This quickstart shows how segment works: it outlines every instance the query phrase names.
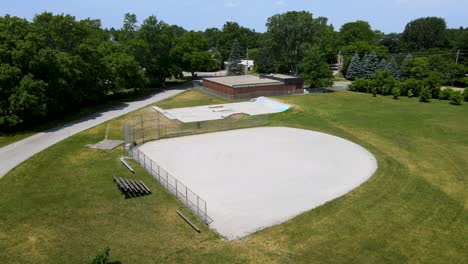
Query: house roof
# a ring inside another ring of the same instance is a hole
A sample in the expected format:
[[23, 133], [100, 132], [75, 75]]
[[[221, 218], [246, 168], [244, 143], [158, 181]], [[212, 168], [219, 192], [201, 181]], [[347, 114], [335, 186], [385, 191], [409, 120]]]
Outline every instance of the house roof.
[[203, 79], [206, 80], [217, 83], [234, 88], [248, 87], [255, 86], [277, 85], [281, 85], [284, 84], [283, 82], [266, 78], [260, 78], [259, 76], [249, 75], [241, 75], [237, 76], [229, 76], [223, 77], [207, 78]]

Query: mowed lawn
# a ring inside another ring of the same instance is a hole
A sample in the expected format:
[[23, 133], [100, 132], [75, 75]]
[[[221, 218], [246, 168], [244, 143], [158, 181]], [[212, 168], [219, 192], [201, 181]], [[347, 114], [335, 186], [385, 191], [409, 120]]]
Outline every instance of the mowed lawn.
[[[457, 106], [435, 100], [427, 104], [420, 103], [415, 99], [394, 100], [389, 97], [373, 97], [366, 94], [343, 92], [330, 94], [281, 97], [284, 102], [294, 105], [294, 109], [270, 117], [271, 125], [299, 127], [333, 134], [361, 144], [376, 156], [380, 167], [374, 177], [352, 192], [325, 205], [300, 215], [283, 224], [267, 228], [240, 240], [228, 242], [201, 223], [139, 167], [131, 162], [137, 172], [135, 177], [126, 171], [118, 159], [122, 154], [122, 148], [111, 151], [92, 150], [83, 146], [102, 140], [106, 126], [102, 125], [76, 135], [40, 153], [22, 164], [0, 180], [0, 259], [2, 263], [84, 263], [106, 245], [110, 246], [112, 260], [124, 263], [419, 263], [468, 263], [468, 104]], [[153, 191], [153, 195], [125, 200], [112, 181], [112, 175], [142, 179]], [[184, 100], [171, 99], [159, 105], [166, 107], [186, 100], [189, 105], [218, 101], [196, 91], [191, 90], [179, 96]], [[182, 210], [203, 230], [199, 235], [176, 215], [176, 210]], [[112, 138], [121, 137], [121, 119], [111, 121]]]

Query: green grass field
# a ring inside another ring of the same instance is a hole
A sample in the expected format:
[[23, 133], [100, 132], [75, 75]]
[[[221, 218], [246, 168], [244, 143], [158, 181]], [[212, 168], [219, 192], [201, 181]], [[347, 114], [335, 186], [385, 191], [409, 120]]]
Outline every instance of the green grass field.
[[[298, 216], [283, 224], [267, 228], [240, 240], [228, 242], [202, 224], [135, 163], [136, 176], [130, 175], [119, 162], [123, 150], [102, 151], [87, 149], [84, 145], [101, 140], [105, 130], [105, 124], [88, 130], [57, 144], [26, 161], [0, 180], [0, 258], [2, 263], [83, 263], [106, 245], [110, 246], [112, 259], [124, 263], [466, 263], [468, 259], [467, 241], [468, 235], [468, 105], [452, 106], [445, 102], [434, 101], [428, 104], [419, 103], [416, 99], [403, 98], [399, 100], [349, 92], [327, 94], [283, 97], [279, 99], [294, 106], [293, 110], [271, 116], [271, 125], [297, 127], [330, 133], [361, 144], [375, 155], [380, 168], [369, 181], [350, 193], [327, 204]], [[151, 196], [125, 200], [112, 181], [112, 175], [143, 179], [154, 192]], [[160, 104], [167, 106], [195, 97], [199, 102], [190, 101], [192, 105], [213, 100], [207, 95], [192, 90], [181, 95]], [[202, 229], [201, 235], [195, 232], [175, 214], [177, 209], [182, 210]], [[121, 135], [119, 128], [123, 118], [112, 121], [113, 135]]]

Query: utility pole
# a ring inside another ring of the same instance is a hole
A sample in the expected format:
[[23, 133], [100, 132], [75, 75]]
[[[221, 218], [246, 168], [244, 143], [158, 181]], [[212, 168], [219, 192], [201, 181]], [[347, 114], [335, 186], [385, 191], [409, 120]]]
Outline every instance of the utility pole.
[[[456, 65], [458, 65], [459, 58], [460, 52], [460, 50], [458, 50], [456, 56]], [[455, 75], [455, 71], [453, 72], [452, 83], [452, 88], [454, 88]]]
[[247, 66], [246, 64], [247, 68], [247, 72], [249, 68], [249, 49], [247, 46], [247, 61], [246, 62]]

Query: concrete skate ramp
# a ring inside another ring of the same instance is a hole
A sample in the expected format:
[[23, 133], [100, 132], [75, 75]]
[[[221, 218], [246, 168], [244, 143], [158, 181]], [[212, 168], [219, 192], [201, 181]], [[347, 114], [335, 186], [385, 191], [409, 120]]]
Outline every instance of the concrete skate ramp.
[[176, 119], [184, 123], [198, 122], [212, 120], [220, 120], [235, 114], [259, 115], [277, 113], [285, 111], [289, 109], [289, 105], [264, 97], [260, 97], [247, 102], [233, 103], [227, 104], [209, 105], [192, 107], [169, 109], [164, 109], [154, 106], [153, 109], [159, 112], [168, 118], [172, 120]]

